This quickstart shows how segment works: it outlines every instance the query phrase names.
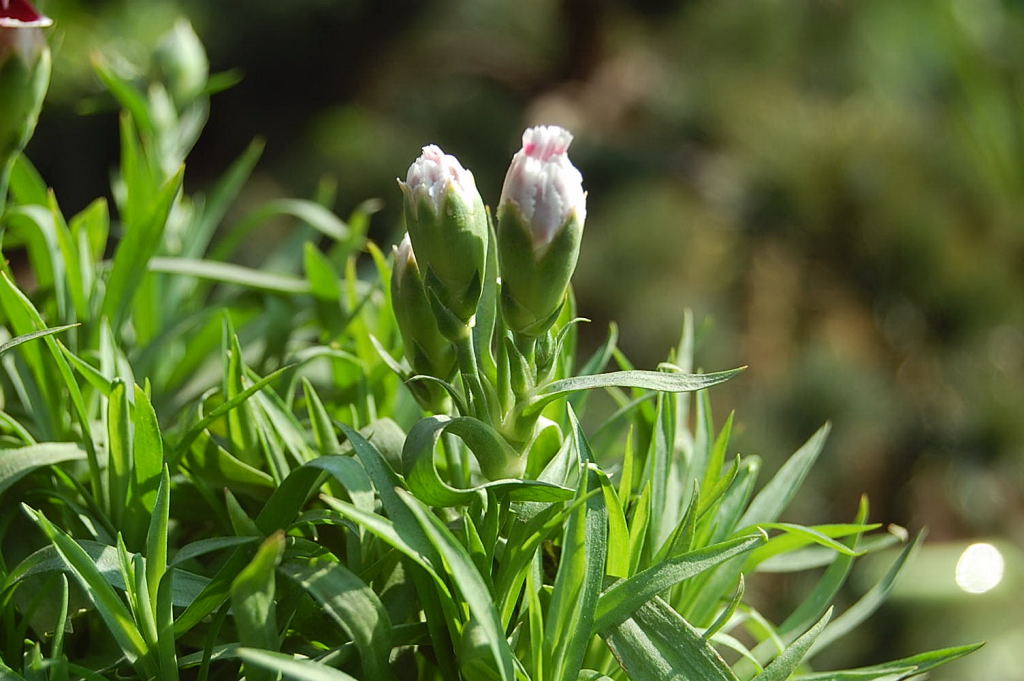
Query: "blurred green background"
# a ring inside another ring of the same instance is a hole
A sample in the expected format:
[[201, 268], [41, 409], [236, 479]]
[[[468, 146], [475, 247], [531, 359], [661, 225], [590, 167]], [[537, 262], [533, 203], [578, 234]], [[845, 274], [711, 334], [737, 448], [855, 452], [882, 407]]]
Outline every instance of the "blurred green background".
[[[90, 55], [98, 51], [123, 73], [145, 75], [151, 52], [180, 15], [187, 16], [206, 45], [214, 72], [238, 69], [239, 84], [213, 98], [207, 131], [190, 158], [189, 183], [202, 188], [259, 134], [269, 146], [249, 198], [314, 194], [324, 177], [335, 178], [340, 215], [370, 196], [384, 199], [373, 236], [383, 244], [397, 240], [401, 199], [394, 183], [425, 143], [437, 143], [473, 170], [486, 201], [493, 205], [522, 128], [533, 123], [561, 123], [577, 135], [571, 155], [584, 174], [590, 210], [576, 286], [580, 312], [592, 319], [582, 343], [594, 348], [617, 320], [623, 349], [640, 366], [653, 367], [676, 341], [687, 306], [701, 319], [700, 365], [710, 370], [750, 364], [748, 373], [712, 394], [719, 420], [736, 408], [741, 452], [761, 454], [771, 471], [825, 419], [836, 426], [826, 455], [791, 516], [803, 522], [849, 521], [862, 491], [871, 495], [874, 519], [930, 530], [930, 542], [881, 614], [829, 663], [873, 662], [923, 649], [987, 639], [987, 648], [932, 678], [1024, 679], [1018, 653], [1024, 646], [1024, 269], [1024, 3], [1019, 0], [222, 0], [49, 0], [38, 4], [59, 23], [50, 35], [56, 50], [54, 85], [30, 153], [68, 212], [109, 191], [107, 171], [118, 159], [116, 113], [91, 70]], [[954, 567], [966, 544], [993, 541], [1007, 562], [1003, 582], [985, 594], [968, 595], [954, 583]], [[776, 615], [800, 596], [801, 583], [775, 578], [754, 581], [754, 599]], [[860, 571], [867, 589], [873, 563]], [[253, 249], [274, 247], [272, 234]]]

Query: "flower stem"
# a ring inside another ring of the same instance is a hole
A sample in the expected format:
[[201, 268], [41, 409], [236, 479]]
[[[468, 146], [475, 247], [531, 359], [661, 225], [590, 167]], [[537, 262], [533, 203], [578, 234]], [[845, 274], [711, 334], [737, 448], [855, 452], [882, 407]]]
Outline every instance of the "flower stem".
[[488, 422], [493, 421], [492, 414], [493, 410], [481, 378], [471, 332], [461, 335], [453, 341], [455, 346], [458, 365], [467, 393], [467, 402], [472, 413], [476, 417]]
[[13, 157], [8, 161], [0, 161], [0, 219], [4, 215], [8, 193], [10, 176], [13, 170], [15, 160]]

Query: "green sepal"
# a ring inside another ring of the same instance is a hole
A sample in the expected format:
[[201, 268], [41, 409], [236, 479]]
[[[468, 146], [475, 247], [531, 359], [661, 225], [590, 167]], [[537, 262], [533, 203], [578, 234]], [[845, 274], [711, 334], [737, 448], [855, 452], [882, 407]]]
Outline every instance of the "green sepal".
[[456, 366], [456, 351], [441, 333], [429, 302], [417, 260], [413, 256], [401, 266], [396, 266], [391, 279], [392, 306], [405, 347], [405, 354], [414, 372], [447, 381], [453, 377]]
[[467, 203], [454, 188], [448, 187], [438, 212], [434, 203], [424, 191], [415, 191], [404, 183], [400, 183], [404, 196], [405, 218], [413, 249], [422, 265], [428, 287], [434, 289], [445, 307], [463, 322], [468, 322], [475, 313], [482, 289], [482, 279], [486, 257], [489, 230], [486, 212], [478, 193]]
[[[461, 341], [469, 336], [474, 320], [472, 315], [465, 320], [445, 302], [443, 286], [433, 270], [428, 270], [425, 277], [426, 291], [426, 296], [437, 327], [442, 335], [453, 343]], [[478, 283], [480, 279], [473, 279]]]
[[506, 203], [499, 209], [497, 235], [501, 279], [502, 283], [500, 300], [503, 317], [508, 328], [521, 335], [536, 337], [547, 331], [557, 319], [564, 301], [567, 288], [577, 263], [584, 225], [574, 213], [557, 231], [550, 242], [538, 248], [535, 244], [530, 226], [515, 203]]
[[49, 85], [51, 66], [50, 51], [38, 28], [19, 28], [15, 29], [1, 29], [6, 35], [0, 36], [0, 215], [5, 205], [9, 178], [16, 158], [32, 136]]

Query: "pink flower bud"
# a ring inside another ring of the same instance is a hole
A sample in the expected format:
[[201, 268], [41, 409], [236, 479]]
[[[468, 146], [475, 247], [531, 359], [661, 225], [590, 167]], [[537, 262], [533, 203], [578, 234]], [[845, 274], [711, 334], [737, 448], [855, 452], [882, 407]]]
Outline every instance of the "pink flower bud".
[[457, 193], [459, 199], [467, 203], [473, 203], [478, 193], [472, 173], [461, 165], [457, 158], [450, 154], [446, 154], [436, 145], [428, 145], [422, 148], [422, 153], [413, 163], [408, 170], [406, 184], [415, 197], [425, 194], [438, 212], [442, 210], [443, 202], [449, 189]]
[[506, 177], [497, 213], [497, 250], [501, 280], [501, 303], [503, 319], [508, 328], [518, 334], [535, 337], [543, 335], [554, 323], [564, 302], [567, 288], [577, 262], [586, 214], [586, 195], [582, 187], [582, 176], [569, 160], [566, 152], [573, 138], [569, 132], [556, 126], [542, 126], [525, 130], [522, 149], [514, 155]]
[[50, 68], [50, 57], [48, 48], [40, 27], [51, 25], [52, 21], [36, 10], [28, 0], [0, 0], [0, 215], [6, 202], [8, 180], [16, 158], [32, 135], [49, 82]]
[[573, 136], [566, 130], [557, 126], [538, 126], [526, 130], [523, 135], [523, 148], [514, 155], [506, 176], [499, 204], [499, 212], [508, 204], [516, 204], [523, 220], [529, 224], [535, 248], [541, 248], [550, 243], [560, 228], [575, 217], [580, 226], [584, 223], [586, 214], [586, 195], [582, 187], [582, 176], [569, 160], [567, 153]]
[[[463, 323], [468, 322], [476, 312], [477, 303], [481, 294], [489, 228], [486, 211], [471, 172], [465, 169], [454, 156], [448, 155], [435, 145], [427, 145], [409, 168], [406, 182], [400, 182], [404, 197], [406, 225], [428, 289], [448, 311]], [[460, 324], [460, 333], [465, 324]]]

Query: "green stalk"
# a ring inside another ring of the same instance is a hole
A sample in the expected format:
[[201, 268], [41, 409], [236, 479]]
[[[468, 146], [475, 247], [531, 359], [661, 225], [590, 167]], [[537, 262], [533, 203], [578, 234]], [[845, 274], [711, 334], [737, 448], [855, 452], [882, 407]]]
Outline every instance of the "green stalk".
[[472, 415], [486, 422], [494, 423], [497, 415], [482, 381], [471, 332], [458, 336], [454, 342], [459, 370], [468, 393], [467, 397]]
[[9, 186], [10, 178], [14, 166], [15, 158], [13, 157], [0, 165], [0, 220], [4, 216]]

